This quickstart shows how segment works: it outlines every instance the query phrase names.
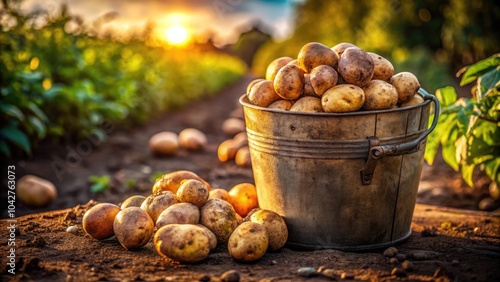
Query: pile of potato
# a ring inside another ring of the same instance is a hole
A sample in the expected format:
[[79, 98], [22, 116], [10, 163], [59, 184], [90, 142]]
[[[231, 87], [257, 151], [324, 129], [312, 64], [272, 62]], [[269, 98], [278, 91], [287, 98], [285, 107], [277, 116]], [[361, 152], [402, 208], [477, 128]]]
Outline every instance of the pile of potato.
[[149, 147], [151, 152], [156, 155], [161, 156], [168, 156], [176, 154], [181, 147], [189, 151], [197, 151], [204, 150], [207, 145], [207, 138], [205, 134], [201, 131], [197, 129], [193, 128], [185, 128], [178, 134], [174, 132], [169, 131], [165, 131], [159, 132], [151, 136], [149, 140]]
[[303, 112], [328, 112], [339, 113], [352, 112], [360, 110], [383, 110], [423, 103], [423, 98], [419, 95], [415, 95], [419, 89], [420, 85], [416, 76], [408, 72], [401, 72], [394, 75], [394, 68], [390, 61], [377, 54], [365, 51], [350, 43], [341, 43], [330, 48], [320, 43], [311, 42], [304, 45], [300, 50], [296, 59], [289, 57], [279, 57], [269, 64], [266, 72], [265, 79], [256, 79], [249, 83], [247, 90], [247, 96], [250, 103], [258, 106], [281, 110]]
[[221, 188], [211, 189], [210, 184], [191, 171], [184, 170], [165, 174], [156, 180], [152, 188], [152, 194], [147, 197], [137, 195], [127, 198], [120, 206], [109, 203], [99, 203], [88, 210], [84, 215], [82, 225], [85, 232], [94, 239], [103, 240], [114, 236], [125, 249], [135, 249], [144, 246], [153, 238], [155, 249], [161, 256], [185, 263], [193, 263], [205, 259], [218, 243], [226, 244], [231, 257], [237, 261], [250, 262], [260, 259], [268, 250], [276, 251], [283, 247], [288, 237], [288, 230], [282, 217], [273, 211], [258, 208], [257, 195], [255, 185], [248, 183], [237, 184], [228, 191]]

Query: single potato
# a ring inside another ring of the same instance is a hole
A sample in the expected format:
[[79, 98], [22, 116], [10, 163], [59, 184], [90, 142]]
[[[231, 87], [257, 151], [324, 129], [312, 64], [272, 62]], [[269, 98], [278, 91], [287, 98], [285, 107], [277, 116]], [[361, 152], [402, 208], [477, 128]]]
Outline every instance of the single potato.
[[266, 80], [262, 78], [258, 78], [253, 80], [247, 85], [246, 94], [248, 95], [252, 86], [259, 82]]
[[238, 219], [237, 214], [233, 207], [230, 203], [220, 199], [209, 199], [206, 203], [201, 210], [201, 216], [200, 223], [206, 227], [216, 235], [218, 242], [227, 243], [229, 237], [239, 223]]
[[345, 49], [352, 47], [358, 48], [360, 48], [355, 45], [351, 43], [343, 42], [337, 44], [331, 48], [334, 52], [336, 52], [339, 57], [341, 56]]
[[402, 103], [401, 103], [400, 107], [406, 107], [420, 104], [424, 102], [424, 100], [422, 96], [418, 94], [415, 94], [409, 101]]
[[200, 217], [200, 213], [198, 207], [190, 203], [178, 203], [172, 205], [163, 211], [159, 216], [156, 222], [156, 228], [158, 229], [166, 225], [171, 224], [198, 224]]
[[418, 91], [420, 87], [419, 81], [415, 75], [409, 72], [403, 72], [396, 74], [390, 79], [390, 83], [395, 87], [398, 93], [398, 102], [404, 103], [410, 100]]
[[116, 216], [113, 225], [113, 230], [118, 241], [125, 249], [135, 249], [143, 246], [147, 244], [153, 235], [155, 225], [153, 221], [145, 211], [138, 207], [130, 207], [120, 211]]
[[115, 235], [113, 229], [113, 223], [117, 214], [120, 212], [120, 208], [116, 205], [109, 203], [100, 203], [88, 209], [85, 213], [82, 220], [82, 226], [86, 234], [97, 240], [102, 240], [107, 239]]
[[233, 139], [229, 139], [224, 141], [218, 146], [217, 154], [219, 161], [224, 162], [226, 162], [234, 159], [236, 155], [236, 154], [240, 147], [240, 143], [236, 141]]
[[308, 96], [304, 96], [296, 101], [292, 107], [290, 109], [291, 112], [324, 112], [321, 101], [321, 99], [317, 97]]
[[251, 167], [251, 158], [249, 148], [248, 146], [242, 146], [237, 152], [235, 156], [235, 164], [241, 167]]
[[236, 134], [233, 138], [233, 140], [241, 147], [249, 145], [248, 144], [248, 137], [246, 131]]
[[261, 224], [265, 227], [268, 232], [269, 240], [269, 244], [268, 249], [272, 251], [276, 251], [283, 247], [287, 241], [288, 237], [288, 230], [286, 224], [284, 220], [280, 215], [273, 211], [269, 210], [256, 210], [250, 217], [250, 221]]
[[292, 65], [286, 65], [279, 70], [275, 78], [274, 83], [274, 89], [278, 96], [284, 99], [291, 100], [298, 98], [302, 94], [304, 87], [304, 72], [299, 67]]
[[217, 239], [214, 233], [208, 229], [208, 228], [201, 224], [196, 224], [206, 232], [206, 234], [209, 239], [209, 244], [210, 250], [212, 250], [216, 248], [217, 244]]
[[190, 203], [198, 207], [203, 206], [208, 199], [209, 195], [209, 189], [200, 181], [193, 179], [187, 179], [182, 181], [180, 186], [176, 194], [179, 201], [186, 203]]
[[235, 260], [243, 262], [253, 262], [258, 260], [263, 257], [267, 250], [269, 242], [268, 233], [265, 227], [261, 224], [249, 221], [243, 223], [237, 227], [231, 235], [228, 242], [228, 247], [229, 255]]
[[241, 183], [234, 186], [228, 191], [229, 197], [229, 202], [233, 207], [236, 212], [242, 217], [245, 217], [248, 213], [251, 210], [258, 207], [258, 203], [256, 187], [250, 183]]
[[318, 96], [322, 96], [327, 89], [331, 88], [337, 84], [338, 78], [338, 74], [336, 70], [329, 66], [321, 65], [316, 67], [311, 71], [310, 76], [310, 82], [313, 89], [314, 93], [318, 95]]
[[178, 136], [176, 133], [172, 132], [164, 131], [166, 132], [160, 132], [153, 135], [149, 140], [149, 147], [151, 152], [156, 155], [172, 155], [177, 152], [179, 147]]
[[28, 206], [33, 207], [44, 207], [50, 204], [56, 199], [57, 195], [57, 190], [53, 183], [45, 179], [32, 175], [25, 175], [19, 179], [16, 185], [16, 194], [20, 201]]
[[222, 129], [225, 134], [229, 136], [234, 136], [239, 133], [244, 132], [246, 129], [245, 124], [243, 120], [239, 118], [229, 118], [224, 121], [222, 125]]
[[374, 72], [374, 62], [371, 56], [367, 52], [356, 47], [351, 47], [344, 50], [339, 60], [338, 72], [347, 83], [362, 87], [366, 84], [372, 79]]
[[365, 95], [365, 101], [362, 108], [366, 110], [380, 110], [391, 109], [395, 107], [398, 101], [398, 94], [395, 88], [389, 83], [385, 81], [381, 80], [371, 80], [369, 83], [362, 87]]
[[288, 65], [294, 65], [298, 66], [298, 62], [297, 59], [294, 59], [287, 64]]
[[304, 45], [300, 50], [297, 57], [298, 66], [306, 73], [310, 73], [314, 68], [320, 65], [325, 65], [329, 66], [333, 68], [337, 68], [338, 63], [339, 59], [338, 55], [333, 50], [326, 46], [320, 43], [316, 42], [311, 42]]
[[210, 184], [204, 180], [195, 173], [191, 171], [185, 170], [176, 171], [166, 174], [162, 175], [161, 177], [156, 180], [152, 188], [152, 194], [155, 195], [160, 193], [164, 191], [170, 191], [175, 194], [177, 191], [182, 181], [186, 179], [195, 179], [204, 183], [210, 190]]
[[267, 107], [270, 109], [282, 110], [286, 111], [290, 110], [293, 104], [293, 102], [289, 100], [285, 100], [283, 99], [272, 103], [272, 104]]
[[274, 82], [269, 80], [265, 80], [259, 82], [252, 86], [248, 95], [247, 95], [249, 102], [255, 105], [263, 107], [267, 107], [272, 103], [276, 101], [282, 99], [276, 92], [274, 88]]
[[127, 208], [128, 207], [140, 207], [146, 198], [145, 196], [139, 195], [134, 195], [132, 196], [131, 196], [122, 202], [120, 208], [123, 209]]
[[154, 242], [155, 248], [160, 255], [182, 263], [195, 263], [203, 260], [208, 257], [210, 250], [210, 242], [205, 230], [196, 225], [190, 224], [169, 224], [158, 229], [154, 236]]
[[306, 96], [310, 96], [317, 97], [317, 95], [314, 91], [314, 89], [311, 83], [310, 74], [306, 73], [305, 75], [304, 73], [304, 84], [303, 95]]
[[327, 90], [323, 95], [321, 100], [323, 108], [325, 112], [335, 112], [333, 113], [351, 112], [359, 110], [363, 105], [365, 101], [365, 96], [363, 90], [359, 87], [354, 85], [346, 84], [341, 84]]
[[170, 191], [163, 191], [162, 193], [155, 195], [151, 195], [147, 197], [141, 205], [141, 209], [147, 212], [148, 215], [152, 218], [153, 222], [156, 222], [159, 216], [165, 209], [174, 204], [178, 203], [177, 197]]
[[272, 61], [268, 66], [266, 70], [266, 72], [265, 79], [268, 80], [272, 81], [275, 79], [276, 75], [281, 68], [286, 65], [295, 59], [288, 57], [281, 57]]
[[229, 196], [228, 192], [224, 189], [221, 188], [211, 189], [209, 196], [209, 199], [213, 199], [216, 198], [221, 199], [227, 201], [229, 201]]
[[179, 144], [186, 149], [192, 151], [204, 150], [207, 145], [207, 138], [205, 134], [201, 131], [197, 129], [193, 128], [186, 128], [179, 133], [178, 138]]
[[372, 79], [372, 80], [376, 80], [376, 79], [385, 81], [389, 81], [392, 76], [394, 75], [394, 68], [391, 62], [385, 58], [375, 53], [369, 52], [367, 52], [372, 58], [374, 62], [374, 73]]

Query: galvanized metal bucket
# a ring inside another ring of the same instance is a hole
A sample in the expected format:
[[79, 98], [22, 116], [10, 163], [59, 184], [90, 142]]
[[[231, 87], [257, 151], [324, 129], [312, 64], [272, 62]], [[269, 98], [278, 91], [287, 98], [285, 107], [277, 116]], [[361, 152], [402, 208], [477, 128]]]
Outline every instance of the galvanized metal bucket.
[[[251, 156], [253, 173], [260, 207], [274, 211], [283, 216], [289, 230], [288, 247], [304, 249], [321, 249], [325, 248], [354, 251], [382, 248], [399, 243], [411, 235], [410, 228], [422, 166], [426, 137], [435, 127], [439, 114], [439, 103], [435, 97], [420, 89], [419, 93], [424, 97], [424, 103], [408, 107], [377, 111], [363, 111], [339, 114], [331, 113], [309, 113], [291, 112], [264, 108], [250, 104], [244, 94], [239, 100], [243, 106]], [[435, 114], [430, 129], [428, 123], [432, 104]]]

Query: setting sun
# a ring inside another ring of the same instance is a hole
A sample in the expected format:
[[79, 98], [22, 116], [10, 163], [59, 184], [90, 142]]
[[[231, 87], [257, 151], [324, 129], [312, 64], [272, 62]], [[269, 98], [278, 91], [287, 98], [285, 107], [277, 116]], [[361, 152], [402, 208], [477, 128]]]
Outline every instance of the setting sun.
[[190, 34], [187, 28], [183, 26], [179, 25], [175, 25], [166, 29], [165, 32], [164, 36], [168, 43], [175, 45], [183, 45], [187, 43], [190, 37]]

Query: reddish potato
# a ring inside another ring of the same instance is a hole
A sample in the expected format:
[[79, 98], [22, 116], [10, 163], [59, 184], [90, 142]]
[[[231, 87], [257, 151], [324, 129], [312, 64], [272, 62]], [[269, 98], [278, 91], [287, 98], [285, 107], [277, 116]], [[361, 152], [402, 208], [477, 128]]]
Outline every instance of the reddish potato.
[[338, 72], [347, 83], [362, 87], [366, 84], [372, 79], [374, 71], [374, 63], [372, 58], [367, 52], [360, 49], [356, 47], [351, 47], [344, 50], [339, 60]]
[[108, 203], [99, 203], [88, 210], [84, 215], [82, 221], [82, 226], [85, 232], [90, 236], [95, 239], [99, 240], [103, 240], [111, 237], [115, 235], [113, 229], [113, 223], [117, 214], [120, 212], [120, 208], [116, 205]]
[[331, 66], [321, 65], [316, 67], [311, 71], [310, 76], [310, 82], [314, 92], [316, 94], [319, 96], [323, 95], [326, 90], [336, 85], [338, 80], [338, 73]]
[[329, 66], [333, 68], [337, 68], [338, 63], [339, 59], [338, 55], [333, 50], [326, 46], [320, 43], [315, 42], [311, 42], [304, 45], [299, 52], [297, 59], [299, 67], [307, 73], [311, 73], [312, 69], [320, 65], [325, 65]]

